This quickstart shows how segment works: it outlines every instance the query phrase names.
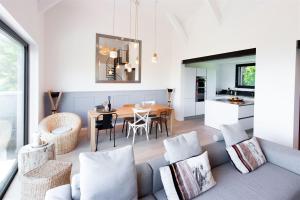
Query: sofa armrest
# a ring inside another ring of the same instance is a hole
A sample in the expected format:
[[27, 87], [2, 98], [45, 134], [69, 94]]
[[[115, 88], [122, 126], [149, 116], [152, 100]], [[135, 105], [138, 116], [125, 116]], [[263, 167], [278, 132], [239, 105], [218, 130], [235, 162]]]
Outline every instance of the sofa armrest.
[[152, 177], [153, 175], [152, 181], [153, 179], [152, 185], [153, 183], [152, 190], [153, 190], [152, 192], [153, 194], [162, 189], [163, 189], [163, 185], [161, 180], [159, 168], [165, 166], [169, 165], [169, 162], [165, 160], [164, 156], [157, 158], [147, 161], [147, 162], [150, 166], [152, 170]]
[[72, 200], [71, 193], [71, 188], [70, 184], [66, 184], [68, 185], [64, 185], [57, 187], [53, 188], [47, 191], [45, 196], [45, 200]]
[[299, 175], [300, 175], [300, 151], [284, 146], [275, 143], [262, 139], [258, 138], [258, 140], [263, 151], [266, 157], [267, 161], [278, 166], [286, 169]]

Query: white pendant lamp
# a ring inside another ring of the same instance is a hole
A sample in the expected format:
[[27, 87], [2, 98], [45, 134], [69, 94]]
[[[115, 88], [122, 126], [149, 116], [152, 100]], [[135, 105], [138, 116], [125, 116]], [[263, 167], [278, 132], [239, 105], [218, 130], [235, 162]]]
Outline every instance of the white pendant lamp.
[[114, 59], [118, 57], [118, 52], [117, 54], [116, 48], [113, 48], [110, 52], [110, 58], [113, 58]]
[[153, 63], [157, 63], [158, 58], [157, 53], [153, 53], [152, 60]]
[[152, 61], [153, 63], [157, 63], [158, 56], [157, 53], [157, 0], [155, 0], [154, 7], [154, 52], [152, 56]]

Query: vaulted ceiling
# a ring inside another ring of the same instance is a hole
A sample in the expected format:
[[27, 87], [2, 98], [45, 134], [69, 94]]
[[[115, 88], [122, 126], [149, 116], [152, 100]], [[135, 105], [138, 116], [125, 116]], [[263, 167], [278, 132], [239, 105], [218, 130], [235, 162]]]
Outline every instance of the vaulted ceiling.
[[[179, 19], [182, 21], [184, 21], [190, 17], [192, 13], [194, 13], [207, 1], [218, 1], [218, 4], [220, 3], [219, 1], [228, 1], [226, 0], [158, 0], [158, 4], [170, 13], [174, 15]], [[50, 9], [57, 4], [65, 0], [36, 0], [38, 1], [39, 9], [41, 12], [45, 12], [49, 9]], [[120, 0], [118, 1], [123, 1], [124, 3], [124, 0]], [[144, 0], [145, 1], [150, 1], [148, 0]], [[113, 2], [113, 0], [110, 1]], [[140, 1], [144, 1], [142, 0], [140, 0]], [[151, 9], [153, 8], [148, 8]]]
[[40, 11], [41, 12], [46, 12], [46, 11], [54, 6], [60, 2], [64, 0], [37, 0], [38, 2], [38, 8]]
[[[158, 4], [166, 15], [172, 25], [176, 31], [182, 35], [182, 37], [188, 39], [188, 35], [186, 32], [184, 25], [188, 19], [194, 16], [197, 12], [201, 12], [201, 8], [206, 7], [204, 8], [210, 9], [212, 14], [219, 23], [222, 23], [223, 17], [227, 11], [231, 10], [227, 7], [232, 7], [228, 4], [234, 3], [239, 4], [239, 0], [158, 0]], [[38, 4], [39, 10], [43, 13], [52, 8], [52, 7], [65, 0], [37, 0]], [[126, 4], [130, 0], [116, 0], [120, 3]], [[261, 0], [250, 0], [256, 2]], [[139, 0], [142, 1], [151, 1], [149, 0]], [[113, 4], [113, 0], [108, 0], [112, 2]], [[245, 4], [244, 0], [242, 4]], [[152, 7], [148, 9], [153, 9]], [[85, 2], [88, 4], [88, 1]], [[101, 1], [103, 0], [98, 0]], [[154, 1], [156, 0], [151, 0]]]

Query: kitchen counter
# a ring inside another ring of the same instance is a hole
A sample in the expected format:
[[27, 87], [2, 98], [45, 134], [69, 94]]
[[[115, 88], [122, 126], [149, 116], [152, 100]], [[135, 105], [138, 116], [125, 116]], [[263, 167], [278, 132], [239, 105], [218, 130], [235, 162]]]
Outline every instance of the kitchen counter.
[[219, 99], [215, 99], [215, 101], [224, 102], [222, 103], [227, 103], [240, 106], [254, 105], [254, 100], [245, 100], [241, 102], [235, 102], [231, 101], [227, 98], [221, 98]]
[[221, 99], [222, 98], [226, 99], [227, 97], [227, 99], [235, 97], [238, 97], [245, 100], [254, 100], [254, 97], [248, 96], [236, 95], [238, 96], [230, 95], [219, 94], [214, 97], [217, 99]]
[[221, 125], [226, 124], [240, 123], [241, 125], [245, 130], [254, 128], [253, 127], [254, 111], [254, 100], [249, 100], [244, 99], [244, 102], [238, 103], [236, 103], [230, 102], [228, 98], [219, 98], [221, 99], [216, 99], [206, 100], [205, 103], [205, 125], [212, 127], [219, 130]]

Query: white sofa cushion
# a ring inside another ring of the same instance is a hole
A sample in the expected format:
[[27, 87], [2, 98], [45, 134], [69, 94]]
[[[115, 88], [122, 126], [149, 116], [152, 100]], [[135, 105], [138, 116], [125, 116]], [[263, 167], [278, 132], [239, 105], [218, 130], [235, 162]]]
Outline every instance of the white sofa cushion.
[[102, 152], [94, 152], [82, 153], [79, 155], [80, 165], [80, 184], [81, 200], [97, 200], [99, 199], [112, 200], [118, 199], [119, 200], [130, 200], [137, 199], [137, 177], [134, 158], [132, 146], [127, 146], [112, 151]]
[[160, 169], [161, 179], [168, 199], [172, 200], [187, 199], [192, 199], [198, 196], [202, 193], [208, 190], [216, 184], [216, 183], [212, 175], [207, 151], [200, 155], [168, 165], [170, 166], [161, 167]]
[[266, 159], [264, 155], [256, 138], [254, 137], [250, 139], [242, 142], [238, 144], [232, 145], [231, 147], [227, 147], [226, 149], [231, 159], [238, 170], [242, 173], [248, 173], [255, 170], [256, 169], [265, 163], [266, 163]]
[[179, 161], [184, 160], [193, 156], [199, 155], [202, 151], [198, 136], [196, 131], [192, 131], [192, 132], [179, 135], [179, 136], [172, 138], [165, 139], [164, 142], [163, 141], [166, 150], [165, 159], [169, 161], [171, 162], [169, 163], [174, 163]]
[[70, 184], [65, 184], [67, 185], [62, 185], [51, 189], [46, 192], [45, 196], [45, 200], [74, 200], [71, 197], [71, 188]]
[[244, 129], [239, 125], [241, 124], [236, 123], [235, 124], [223, 125], [220, 126], [221, 131], [225, 141], [226, 146], [228, 147], [243, 141], [249, 139], [249, 138], [247, 134]]
[[64, 127], [60, 127], [55, 129], [50, 132], [55, 135], [60, 135], [68, 132], [72, 130], [72, 127], [66, 126], [62, 126]]

